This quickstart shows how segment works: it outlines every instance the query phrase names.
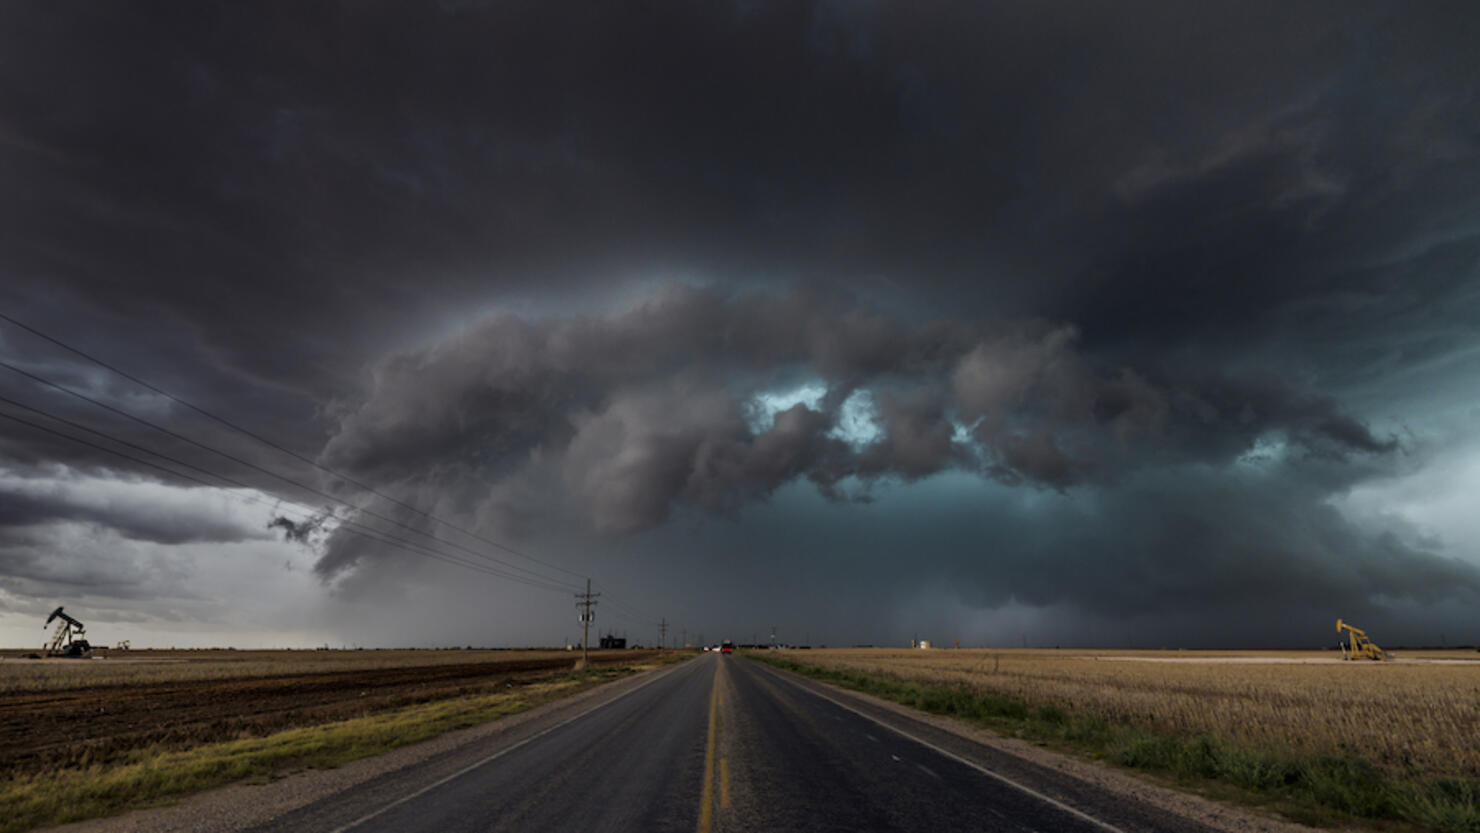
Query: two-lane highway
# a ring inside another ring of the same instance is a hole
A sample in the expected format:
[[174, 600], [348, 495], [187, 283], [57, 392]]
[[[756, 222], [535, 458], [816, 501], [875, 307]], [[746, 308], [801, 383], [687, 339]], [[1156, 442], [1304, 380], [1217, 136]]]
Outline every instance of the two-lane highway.
[[850, 700], [848, 696], [742, 658], [715, 653], [660, 672], [605, 703], [465, 761], [443, 762], [446, 772], [400, 773], [284, 816], [258, 831], [315, 830], [373, 833], [380, 831], [691, 831], [725, 833], [732, 831], [1117, 831], [1163, 830], [1196, 833], [1207, 828], [1096, 789], [934, 728]]

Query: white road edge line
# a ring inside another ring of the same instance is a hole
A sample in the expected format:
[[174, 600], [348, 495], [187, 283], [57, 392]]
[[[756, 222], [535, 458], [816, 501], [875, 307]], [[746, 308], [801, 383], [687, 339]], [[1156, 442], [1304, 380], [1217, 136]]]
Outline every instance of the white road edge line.
[[[349, 823], [333, 829], [330, 833], [344, 833], [407, 802], [460, 777], [548, 734], [628, 696], [667, 676], [667, 672], [655, 675], [646, 681], [611, 699], [597, 704], [539, 732], [436, 781]], [[681, 663], [672, 667], [672, 671], [684, 666]]]
[[[798, 685], [793, 681], [789, 681], [797, 688], [806, 691], [839, 707], [871, 721], [895, 733], [930, 749], [942, 755], [972, 768], [988, 776], [1036, 798], [1067, 813], [1113, 833], [1127, 833], [1121, 829], [998, 773], [992, 771], [968, 759], [940, 747], [846, 704], [808, 686]], [[766, 667], [765, 671], [774, 674], [773, 670]], [[781, 680], [786, 678], [776, 674]]]

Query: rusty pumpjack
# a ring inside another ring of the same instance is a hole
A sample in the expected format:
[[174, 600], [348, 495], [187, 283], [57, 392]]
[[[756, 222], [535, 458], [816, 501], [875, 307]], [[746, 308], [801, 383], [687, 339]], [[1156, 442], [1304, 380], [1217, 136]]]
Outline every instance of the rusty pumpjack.
[[64, 612], [60, 605], [48, 618], [43, 628], [50, 626], [54, 620], [60, 620], [49, 642], [44, 650], [44, 655], [50, 657], [87, 658], [91, 656], [92, 646], [84, 637], [85, 627], [82, 623]]

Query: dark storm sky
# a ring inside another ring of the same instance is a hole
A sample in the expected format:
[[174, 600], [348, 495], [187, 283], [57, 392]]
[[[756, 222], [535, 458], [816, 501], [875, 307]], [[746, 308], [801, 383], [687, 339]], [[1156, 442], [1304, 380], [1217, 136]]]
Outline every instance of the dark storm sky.
[[[0, 360], [235, 456], [231, 461], [0, 367], [0, 411], [158, 463], [116, 437], [234, 480], [210, 488], [7, 419], [0, 436], [0, 641], [30, 640], [37, 616], [64, 602], [121, 633], [376, 644], [557, 642], [574, 632], [568, 594], [457, 568], [346, 531], [394, 519], [512, 563], [561, 586], [575, 577], [489, 546], [493, 540], [595, 580], [611, 602], [598, 622], [646, 638], [659, 615], [717, 639], [779, 627], [790, 641], [891, 642], [917, 635], [975, 643], [1306, 646], [1330, 643], [1338, 615], [1398, 642], [1478, 641], [1480, 429], [1480, 16], [1471, 4], [401, 3], [9, 4], [0, 14], [0, 311], [348, 477], [344, 479], [262, 445], [4, 321]], [[326, 494], [360, 505], [295, 543], [266, 522], [331, 506]]]

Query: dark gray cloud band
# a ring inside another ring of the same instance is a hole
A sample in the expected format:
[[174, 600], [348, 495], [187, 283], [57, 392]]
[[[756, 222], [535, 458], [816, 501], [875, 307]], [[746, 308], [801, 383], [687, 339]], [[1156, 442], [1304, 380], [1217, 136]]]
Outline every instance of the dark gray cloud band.
[[[526, 321], [506, 314], [464, 329], [434, 346], [389, 358], [378, 366], [366, 401], [349, 406], [323, 454], [329, 466], [381, 481], [456, 480], [469, 490], [496, 489], [511, 477], [558, 483], [557, 497], [583, 504], [596, 530], [631, 533], [663, 522], [677, 505], [724, 512], [765, 497], [786, 482], [806, 478], [831, 494], [851, 478], [855, 488], [880, 478], [908, 481], [959, 468], [1013, 483], [1061, 489], [1087, 482], [1108, 483], [1123, 469], [1195, 459], [1221, 465], [1250, 450], [1257, 439], [1274, 434], [1298, 455], [1388, 455], [1397, 443], [1375, 435], [1329, 400], [1302, 394], [1272, 379], [1153, 379], [1128, 368], [1101, 371], [1075, 349], [1073, 328], [1034, 324], [901, 321], [844, 297], [805, 292], [732, 296], [716, 291], [676, 289], [607, 316]], [[780, 407], [759, 425], [746, 416], [791, 379], [817, 380], [818, 402]], [[877, 403], [870, 416], [876, 435], [861, 439], [840, 431], [841, 412], [860, 391]]]

